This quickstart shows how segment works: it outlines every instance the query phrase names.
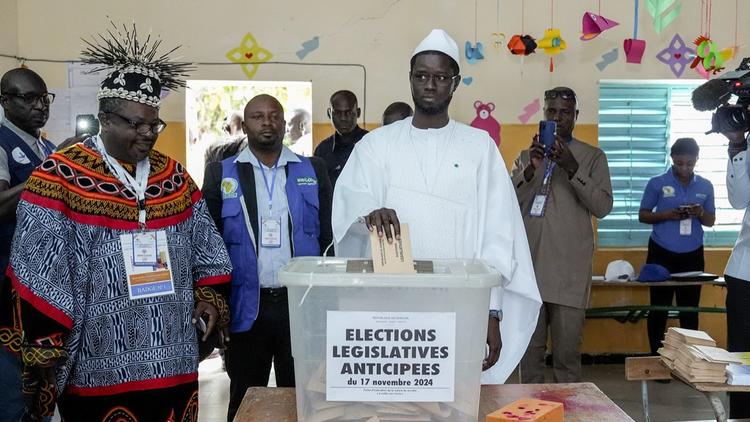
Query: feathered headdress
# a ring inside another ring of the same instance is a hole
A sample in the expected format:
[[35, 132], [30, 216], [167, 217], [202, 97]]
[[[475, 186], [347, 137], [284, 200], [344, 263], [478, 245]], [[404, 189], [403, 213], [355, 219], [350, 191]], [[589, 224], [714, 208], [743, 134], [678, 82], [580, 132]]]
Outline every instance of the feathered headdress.
[[157, 53], [162, 41], [159, 37], [153, 40], [150, 33], [142, 43], [138, 39], [135, 23], [129, 28], [123, 25], [121, 30], [111, 21], [112, 27], [103, 34], [99, 34], [90, 41], [82, 39], [87, 46], [81, 53], [82, 63], [93, 65], [91, 72], [106, 71], [108, 75], [102, 83], [97, 98], [119, 98], [142, 103], [159, 109], [161, 90], [173, 90], [185, 86], [184, 78], [194, 67], [189, 63], [172, 61], [169, 56], [181, 46], [178, 46], [161, 55]]

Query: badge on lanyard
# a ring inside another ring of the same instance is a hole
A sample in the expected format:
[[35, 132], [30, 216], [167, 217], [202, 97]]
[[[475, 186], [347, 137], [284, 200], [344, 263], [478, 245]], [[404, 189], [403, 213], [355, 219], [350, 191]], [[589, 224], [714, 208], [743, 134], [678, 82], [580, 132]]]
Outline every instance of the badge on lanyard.
[[274, 217], [272, 209], [273, 205], [273, 196], [275, 188], [275, 182], [278, 169], [278, 161], [272, 169], [272, 178], [270, 186], [262, 164], [260, 164], [260, 168], [268, 195], [268, 216], [264, 217], [261, 217], [261, 247], [272, 248], [281, 248], [281, 217]]
[[546, 208], [547, 194], [537, 194], [534, 198], [531, 208], [529, 212], [530, 216], [536, 217], [540, 217], [544, 216], [545, 206]]
[[533, 217], [543, 217], [545, 213], [546, 205], [551, 189], [551, 177], [556, 164], [545, 160], [545, 170], [542, 185], [539, 191], [535, 196], [529, 212], [529, 215]]
[[119, 235], [126, 272], [128, 293], [131, 300], [167, 295], [175, 293], [168, 247], [166, 230], [133, 233], [126, 233]]
[[691, 235], [692, 223], [692, 219], [687, 218], [689, 219], [684, 219], [680, 221], [680, 227], [679, 229], [680, 235], [686, 236], [690, 236]]
[[281, 217], [261, 217], [261, 247], [272, 248], [277, 248], [281, 247]]

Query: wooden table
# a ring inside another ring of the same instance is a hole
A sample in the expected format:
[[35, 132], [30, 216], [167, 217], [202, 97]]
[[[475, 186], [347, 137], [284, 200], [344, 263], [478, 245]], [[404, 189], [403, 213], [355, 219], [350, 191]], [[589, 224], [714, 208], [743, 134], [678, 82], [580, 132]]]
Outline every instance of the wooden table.
[[662, 380], [674, 378], [686, 384], [697, 391], [702, 392], [709, 401], [718, 422], [728, 422], [727, 413], [724, 407], [719, 393], [736, 392], [750, 392], [750, 386], [738, 385], [730, 385], [726, 383], [694, 383], [687, 380], [675, 371], [673, 371], [664, 364], [659, 356], [649, 356], [645, 357], [631, 357], [626, 359], [626, 379], [630, 381], [639, 380], [642, 384], [642, 401], [644, 418], [647, 422], [650, 420], [648, 398], [648, 380]]
[[[485, 416], [497, 409], [522, 397], [530, 397], [546, 400], [563, 402], [566, 420], [585, 422], [630, 422], [634, 421], [593, 383], [571, 383], [569, 384], [520, 384], [486, 385], [481, 387], [479, 421], [484, 422]], [[293, 388], [277, 388], [253, 387], [248, 389], [243, 401], [235, 417], [235, 422], [297, 422], [295, 392]]]

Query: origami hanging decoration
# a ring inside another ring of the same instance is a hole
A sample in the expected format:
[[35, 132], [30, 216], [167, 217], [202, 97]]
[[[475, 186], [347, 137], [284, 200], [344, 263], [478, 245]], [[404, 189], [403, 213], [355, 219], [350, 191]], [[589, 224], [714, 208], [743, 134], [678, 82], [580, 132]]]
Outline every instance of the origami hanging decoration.
[[[554, 56], [558, 54], [567, 47], [565, 40], [562, 39], [560, 30], [557, 28], [552, 28], [545, 30], [544, 37], [537, 44], [538, 47], [544, 50], [547, 55]], [[550, 57], [550, 72], [554, 71], [554, 66], [553, 57]]]
[[583, 34], [580, 38], [580, 40], [585, 41], [591, 40], [595, 38], [603, 32], [616, 26], [620, 24], [619, 23], [596, 14], [592, 12], [587, 12], [583, 15], [582, 22], [582, 30]]
[[631, 63], [640, 64], [646, 47], [646, 41], [638, 39], [637, 35], [638, 35], [639, 0], [634, 0], [634, 23], [633, 38], [624, 40], [623, 47], [626, 57], [626, 62]]
[[679, 34], [675, 34], [668, 47], [660, 51], [657, 55], [657, 59], [663, 63], [668, 65], [673, 74], [678, 78], [681, 77], [685, 70], [696, 55], [696, 51], [688, 47], [680, 36]]
[[708, 72], [713, 72], [714, 75], [723, 70], [723, 63], [733, 57], [734, 53], [734, 48], [728, 48], [718, 51], [715, 42], [705, 36], [701, 35], [693, 42], [697, 46], [696, 51], [696, 56], [690, 66], [691, 68], [695, 68], [700, 65]]
[[646, 0], [646, 6], [649, 14], [653, 19], [653, 26], [654, 30], [657, 34], [661, 34], [661, 32], [677, 18], [681, 10], [681, 4], [676, 0]]
[[505, 38], [506, 38], [505, 34], [501, 32], [493, 32], [491, 35], [493, 42], [493, 47], [499, 52], [503, 43], [505, 42]]
[[472, 43], [470, 41], [466, 41], [465, 46], [465, 56], [469, 64], [474, 64], [478, 61], [484, 60], [484, 48], [482, 42], [476, 42], [475, 46], [472, 46]]
[[507, 45], [508, 48], [513, 55], [520, 55], [527, 56], [535, 52], [537, 45], [536, 41], [532, 36], [528, 35], [520, 35], [516, 34], [518, 35], [513, 35]]
[[538, 48], [543, 49], [547, 55], [555, 55], [559, 54], [562, 50], [566, 49], [566, 42], [562, 39], [560, 30], [556, 28], [546, 29], [544, 34], [544, 38], [540, 40], [537, 44]]

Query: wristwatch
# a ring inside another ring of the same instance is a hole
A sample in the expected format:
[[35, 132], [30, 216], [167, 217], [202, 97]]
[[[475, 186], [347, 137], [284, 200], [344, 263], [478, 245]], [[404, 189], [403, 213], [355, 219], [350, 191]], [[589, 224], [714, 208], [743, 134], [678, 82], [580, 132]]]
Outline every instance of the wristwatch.
[[498, 321], [502, 321], [503, 317], [503, 311], [501, 310], [490, 310], [489, 313], [489, 317], [491, 317], [497, 319]]

